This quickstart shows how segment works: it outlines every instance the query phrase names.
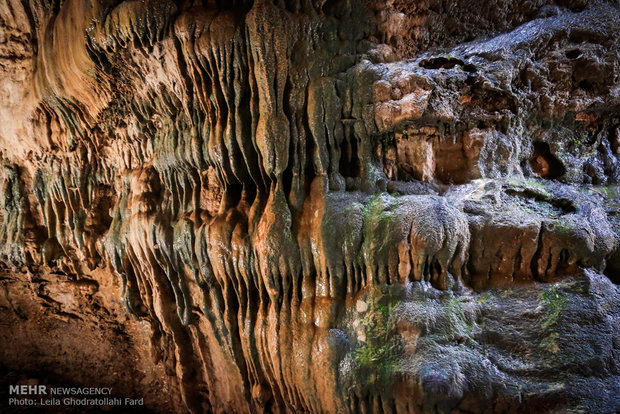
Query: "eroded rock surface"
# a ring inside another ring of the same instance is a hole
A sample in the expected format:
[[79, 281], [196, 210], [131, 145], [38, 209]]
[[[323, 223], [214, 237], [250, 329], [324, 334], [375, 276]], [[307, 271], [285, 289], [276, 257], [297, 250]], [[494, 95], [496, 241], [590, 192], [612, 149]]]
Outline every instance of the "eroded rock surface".
[[[87, 385], [122, 384], [128, 392], [144, 395], [147, 408], [155, 412], [494, 412], [616, 412], [620, 410], [620, 194], [620, 57], [618, 51], [620, 10], [616, 1], [326, 1], [284, 0], [228, 1], [6, 0], [0, 4], [0, 184], [0, 300], [5, 348], [0, 355], [5, 380], [31, 380], [36, 371], [47, 373], [37, 381], [67, 381]], [[82, 364], [94, 354], [102, 358], [89, 375], [65, 366]], [[43, 350], [32, 346], [37, 336], [45, 337]]]

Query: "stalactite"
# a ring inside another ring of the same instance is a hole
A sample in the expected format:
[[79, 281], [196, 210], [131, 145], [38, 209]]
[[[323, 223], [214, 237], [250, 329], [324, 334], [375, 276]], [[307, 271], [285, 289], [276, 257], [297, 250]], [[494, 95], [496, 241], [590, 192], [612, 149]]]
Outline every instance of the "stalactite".
[[[180, 395], [178, 412], [473, 412], [495, 401], [517, 411], [526, 392], [525, 407], [565, 409], [557, 402], [575, 389], [564, 382], [561, 397], [534, 397], [562, 379], [547, 367], [538, 369], [537, 339], [547, 353], [571, 335], [557, 332], [543, 339], [493, 307], [503, 299], [509, 308], [544, 306], [515, 282], [543, 290], [548, 282], [587, 306], [614, 308], [598, 321], [605, 334], [593, 339], [607, 365], [599, 377], [606, 385], [618, 378], [617, 334], [606, 332], [618, 321], [617, 276], [607, 277], [618, 254], [617, 191], [591, 193], [582, 183], [618, 183], [617, 118], [617, 69], [617, 7], [605, 2], [582, 8], [543, 1], [521, 7], [502, 0], [481, 11], [487, 2], [433, 2], [315, 1], [99, 1], [9, 2], [1, 8], [0, 34], [29, 51], [19, 58], [29, 64], [11, 71], [11, 82], [30, 92], [10, 101], [1, 115], [0, 262], [16, 272], [63, 273], [77, 283], [107, 271], [119, 278], [122, 304], [133, 317], [149, 326], [154, 364], [163, 364]], [[502, 324], [510, 322], [532, 337], [516, 351], [503, 338]], [[578, 401], [617, 404], [599, 392]], [[584, 56], [572, 52], [579, 33]], [[592, 143], [572, 137], [603, 134]], [[592, 76], [577, 70], [580, 63], [592, 66]], [[474, 26], [446, 31], [461, 21]], [[588, 362], [580, 359], [569, 368], [574, 371]], [[9, 66], [0, 52], [0, 72]], [[546, 321], [542, 331], [559, 323]], [[5, 126], [11, 115], [20, 120]]]

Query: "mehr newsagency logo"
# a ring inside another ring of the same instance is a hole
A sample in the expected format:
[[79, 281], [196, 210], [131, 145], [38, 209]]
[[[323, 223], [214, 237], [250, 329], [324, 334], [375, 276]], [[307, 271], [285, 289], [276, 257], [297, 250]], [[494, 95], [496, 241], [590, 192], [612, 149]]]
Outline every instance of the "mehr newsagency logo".
[[8, 402], [9, 406], [140, 406], [144, 405], [143, 398], [127, 398], [115, 397], [113, 394], [113, 389], [109, 387], [72, 387], [52, 386], [37, 384], [32, 385], [27, 384], [23, 385], [10, 385]]

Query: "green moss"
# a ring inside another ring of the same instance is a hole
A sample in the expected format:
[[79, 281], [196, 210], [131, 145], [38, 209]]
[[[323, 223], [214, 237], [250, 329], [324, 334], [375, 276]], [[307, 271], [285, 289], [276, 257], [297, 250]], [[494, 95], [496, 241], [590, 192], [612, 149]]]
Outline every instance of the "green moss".
[[553, 223], [553, 227], [558, 233], [565, 234], [569, 234], [572, 232], [573, 228], [573, 223], [569, 221], [563, 220], [558, 220]]
[[465, 342], [465, 346], [471, 349], [476, 349], [480, 346], [476, 341], [471, 338], [468, 338]]
[[559, 291], [557, 287], [553, 286], [542, 293], [541, 297], [548, 311], [547, 315], [542, 325], [545, 329], [551, 327], [557, 324], [561, 315], [564, 310], [568, 299], [563, 293]]
[[458, 317], [460, 319], [464, 321], [466, 320], [465, 316], [465, 312], [463, 307], [459, 298], [454, 298], [449, 301], [449, 302], [447, 306], [448, 310]]
[[364, 232], [364, 242], [376, 245], [380, 249], [386, 246], [387, 241], [385, 236], [390, 233], [384, 230], [394, 222], [395, 218], [392, 208], [395, 204], [394, 199], [386, 193], [376, 193], [363, 208]]
[[550, 190], [547, 184], [540, 180], [532, 178], [526, 180], [525, 184], [526, 189], [533, 193], [538, 201], [543, 202], [549, 202], [550, 199], [553, 198], [553, 194]]
[[549, 202], [550, 199], [553, 198], [553, 194], [548, 185], [542, 180], [534, 178], [520, 179], [522, 178], [510, 178], [505, 182], [514, 188], [512, 190], [527, 196], [541, 202]]
[[392, 344], [384, 344], [380, 345], [374, 344], [366, 344], [356, 350], [354, 357], [361, 365], [372, 369], [381, 375], [387, 375], [393, 372], [395, 363], [395, 346]]
[[486, 302], [491, 298], [491, 294], [488, 292], [486, 292], [482, 294], [475, 300], [480, 304], [482, 304]]
[[532, 187], [546, 192], [547, 188], [546, 184], [540, 181], [533, 178], [529, 178], [526, 180], [526, 184], [530, 187]]
[[584, 132], [580, 135], [576, 135], [571, 137], [571, 140], [573, 144], [578, 145], [582, 143], [588, 139], [588, 134], [587, 132]]
[[603, 186], [597, 187], [601, 193], [607, 197], [608, 198], [617, 198], [619, 195], [619, 187], [616, 185], [613, 185], [609, 186]]
[[376, 385], [389, 387], [392, 379], [392, 374], [397, 368], [398, 345], [394, 337], [395, 324], [392, 315], [400, 300], [389, 292], [382, 292], [369, 299], [369, 307], [360, 322], [364, 328], [365, 342], [353, 352], [353, 357], [368, 378], [368, 385]]
[[457, 297], [458, 298], [453, 298], [447, 303], [446, 310], [451, 320], [451, 324], [462, 334], [468, 335], [472, 334], [476, 326], [473, 320], [468, 318], [462, 303], [461, 299]]
[[364, 220], [375, 221], [381, 221], [385, 220], [390, 221], [393, 219], [393, 215], [388, 211], [384, 208], [383, 201], [383, 197], [385, 193], [376, 193], [364, 207], [363, 212], [364, 216]]
[[547, 336], [541, 343], [540, 346], [545, 349], [552, 352], [555, 352], [559, 350], [559, 348], [557, 344], [557, 340], [559, 336], [558, 332], [553, 332]]
[[[557, 287], [554, 286], [542, 292], [541, 298], [544, 303], [547, 310], [547, 313], [542, 323], [542, 327], [546, 329], [557, 328], [557, 325], [566, 305], [567, 299], [566, 295], [559, 291]], [[544, 349], [551, 352], [557, 352], [559, 348], [557, 341], [559, 337], [559, 333], [555, 329], [549, 333], [541, 343], [540, 346]]]

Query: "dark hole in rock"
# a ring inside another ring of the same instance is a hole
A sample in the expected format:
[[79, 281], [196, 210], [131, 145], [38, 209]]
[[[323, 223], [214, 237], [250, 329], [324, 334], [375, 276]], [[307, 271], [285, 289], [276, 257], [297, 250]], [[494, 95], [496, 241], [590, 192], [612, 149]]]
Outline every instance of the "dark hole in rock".
[[576, 212], [577, 208], [572, 200], [565, 198], [552, 198], [538, 192], [528, 189], [519, 190], [511, 189], [507, 189], [505, 192], [516, 200], [525, 204], [529, 204], [530, 209], [537, 210], [537, 207], [547, 212], [557, 216]]
[[438, 263], [440, 262], [434, 261], [432, 265], [432, 274], [434, 278], [439, 277], [442, 273], [442, 269], [440, 264]]
[[340, 147], [341, 153], [339, 164], [339, 170], [342, 176], [347, 177], [358, 177], [360, 173], [360, 165], [358, 156], [358, 152], [357, 143], [355, 139], [344, 139]]
[[616, 251], [612, 256], [607, 259], [607, 265], [604, 271], [604, 275], [608, 277], [613, 284], [620, 285], [620, 251]]
[[401, 36], [393, 36], [389, 41], [390, 46], [394, 47], [392, 48], [397, 48], [399, 43], [400, 37]]
[[462, 66], [464, 71], [471, 73], [473, 73], [477, 71], [476, 67], [474, 65], [468, 64], [466, 64]]
[[112, 218], [109, 213], [116, 203], [116, 195], [113, 188], [107, 185], [98, 185], [97, 188], [96, 194], [98, 194], [97, 198], [93, 200], [92, 213], [87, 220], [87, 226], [91, 227], [95, 235], [100, 235], [106, 232], [112, 223]]
[[552, 205], [552, 206], [561, 210], [566, 214], [573, 213], [577, 211], [577, 209], [572, 200], [563, 198], [561, 199], [553, 199], [548, 202]]
[[620, 285], [620, 268], [612, 268], [610, 269], [605, 271], [605, 276], [607, 276], [611, 281], [613, 283], [617, 285]]
[[533, 171], [542, 178], [555, 179], [560, 178], [565, 172], [565, 168], [561, 161], [551, 153], [548, 143], [539, 142], [535, 142], [533, 153], [530, 159], [530, 165]]
[[226, 188], [225, 195], [227, 198], [227, 205], [234, 206], [238, 205], [241, 200], [243, 193], [243, 186], [238, 183], [234, 183], [236, 184], [231, 184]]
[[585, 145], [591, 147], [595, 144], [597, 143], [597, 134], [595, 133], [585, 134], [584, 141]]
[[596, 44], [602, 42], [604, 39], [604, 35], [589, 29], [575, 28], [571, 30], [569, 38], [571, 42], [576, 43], [584, 43], [586, 42]]
[[484, 120], [480, 120], [479, 122], [478, 120], [476, 127], [479, 129], [485, 129], [490, 126], [488, 122]]
[[591, 82], [587, 80], [583, 80], [579, 82], [578, 83], [578, 87], [583, 90], [587, 92], [593, 92], [594, 90], [594, 84]]
[[574, 50], [567, 51], [565, 54], [565, 56], [569, 59], [575, 59], [582, 55], [582, 53], [581, 51], [577, 49], [572, 49]]
[[453, 58], [439, 57], [436, 58], [424, 60], [420, 62], [420, 66], [426, 69], [441, 69], [439, 68], [451, 69], [457, 66], [461, 66], [465, 72], [476, 72], [476, 69], [474, 65], [468, 64], [459, 59]]

